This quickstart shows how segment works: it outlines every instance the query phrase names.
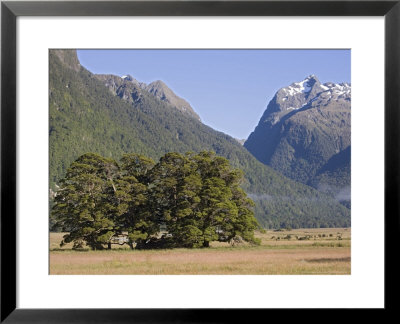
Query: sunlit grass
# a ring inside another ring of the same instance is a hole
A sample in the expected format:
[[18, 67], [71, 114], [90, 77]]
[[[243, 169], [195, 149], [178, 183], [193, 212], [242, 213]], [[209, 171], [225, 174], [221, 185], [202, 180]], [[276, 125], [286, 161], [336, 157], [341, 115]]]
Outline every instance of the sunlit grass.
[[[73, 251], [70, 244], [60, 248], [59, 246], [63, 233], [50, 233], [50, 274], [147, 274], [151, 275], [164, 274], [182, 274], [186, 275], [199, 274], [218, 274], [222, 275], [241, 274], [351, 274], [351, 229], [301, 229], [288, 231], [257, 233], [262, 242], [260, 246], [253, 246], [246, 244], [232, 246], [227, 243], [213, 243], [210, 248], [200, 249], [142, 250], [131, 250], [123, 246], [113, 246], [113, 250], [93, 251], [86, 248], [80, 251]], [[311, 236], [306, 239], [297, 239], [306, 235]]]

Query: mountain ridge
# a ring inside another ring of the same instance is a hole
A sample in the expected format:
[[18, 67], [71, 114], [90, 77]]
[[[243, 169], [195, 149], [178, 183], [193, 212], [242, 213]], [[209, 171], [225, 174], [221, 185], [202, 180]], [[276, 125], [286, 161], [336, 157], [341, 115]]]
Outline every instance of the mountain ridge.
[[201, 121], [199, 116], [186, 100], [176, 95], [163, 81], [159, 80], [154, 81], [148, 84], [136, 80], [135, 78], [128, 74], [121, 77], [109, 74], [95, 74], [96, 77], [104, 83], [104, 84], [110, 91], [123, 99], [131, 102], [136, 100], [140, 100], [141, 94], [142, 91], [146, 91], [158, 98], [160, 100], [166, 103], [185, 114], [186, 114], [199, 121]]

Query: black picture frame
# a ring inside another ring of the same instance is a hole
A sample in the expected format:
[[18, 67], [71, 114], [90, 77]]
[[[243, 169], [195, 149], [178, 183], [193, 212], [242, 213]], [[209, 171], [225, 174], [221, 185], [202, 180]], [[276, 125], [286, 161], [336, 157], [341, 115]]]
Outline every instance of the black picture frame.
[[241, 314], [252, 317], [265, 316], [265, 310], [257, 309], [233, 309], [91, 309], [16, 309], [17, 292], [16, 279], [16, 189], [16, 142], [16, 43], [17, 39], [16, 20], [18, 16], [384, 16], [385, 20], [385, 310], [392, 310], [397, 306], [393, 294], [399, 282], [396, 267], [391, 267], [392, 260], [398, 256], [394, 239], [398, 238], [400, 225], [399, 216], [400, 206], [399, 183], [400, 144], [399, 140], [400, 120], [399, 106], [400, 100], [400, 0], [386, 1], [284, 1], [262, 1], [94, 1], [1, 1], [1, 237], [0, 241], [1, 257], [1, 322], [8, 323], [144, 323], [164, 323], [237, 322]]

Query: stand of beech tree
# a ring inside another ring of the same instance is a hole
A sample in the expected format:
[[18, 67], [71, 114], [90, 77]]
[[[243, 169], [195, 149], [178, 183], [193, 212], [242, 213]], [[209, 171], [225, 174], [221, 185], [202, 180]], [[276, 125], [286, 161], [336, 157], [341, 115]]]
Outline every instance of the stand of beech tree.
[[[259, 245], [259, 240], [254, 237], [254, 230], [259, 227], [253, 211], [253, 202], [239, 186], [243, 176], [240, 170], [231, 168], [227, 159], [210, 152], [203, 152], [196, 154], [189, 152], [184, 155], [177, 153], [167, 153], [156, 163], [150, 158], [136, 154], [124, 154], [119, 163], [114, 160], [92, 153], [86, 153], [71, 164], [55, 195], [51, 216], [53, 224], [53, 228], [67, 232], [61, 244], [73, 242], [75, 248], [81, 248], [85, 243], [93, 249], [111, 248], [112, 238], [124, 234], [131, 248], [137, 248], [208, 247], [211, 241], [228, 241], [241, 239]], [[168, 235], [160, 235], [160, 226], [165, 227]]]

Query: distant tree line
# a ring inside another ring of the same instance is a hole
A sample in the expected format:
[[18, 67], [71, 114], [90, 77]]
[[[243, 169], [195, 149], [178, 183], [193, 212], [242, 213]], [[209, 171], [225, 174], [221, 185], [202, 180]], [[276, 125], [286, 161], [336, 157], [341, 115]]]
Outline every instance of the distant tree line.
[[[112, 238], [123, 234], [131, 248], [178, 247], [208, 247], [211, 241], [226, 242], [239, 239], [256, 244], [260, 243], [254, 236], [254, 230], [259, 227], [253, 211], [254, 203], [239, 186], [243, 176], [241, 170], [231, 168], [228, 160], [205, 151], [200, 153], [167, 153], [156, 163], [150, 158], [137, 154], [124, 154], [119, 162], [93, 153], [87, 153], [81, 156], [71, 164], [55, 195], [51, 215], [53, 229], [68, 232], [63, 238], [62, 244], [73, 242], [73, 248], [81, 248], [85, 243], [93, 249], [111, 248]], [[164, 235], [160, 235], [160, 226], [167, 230]]]

